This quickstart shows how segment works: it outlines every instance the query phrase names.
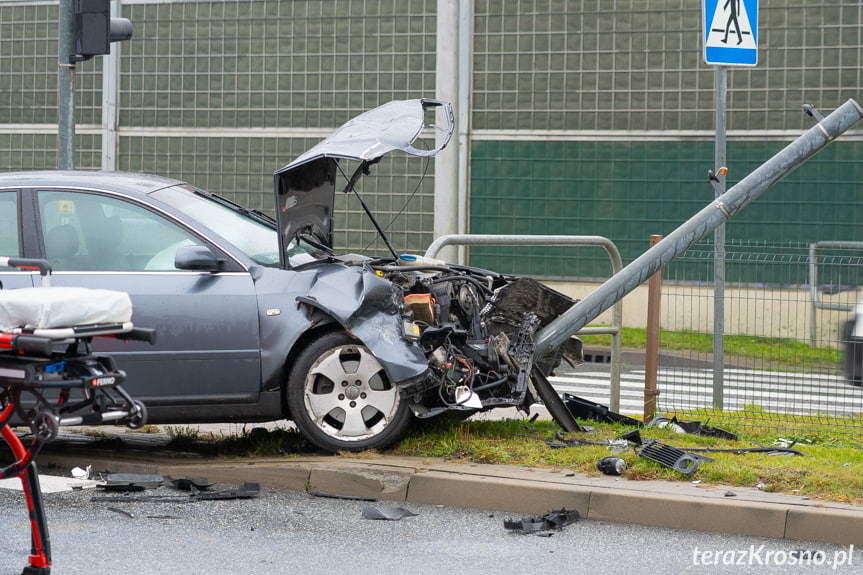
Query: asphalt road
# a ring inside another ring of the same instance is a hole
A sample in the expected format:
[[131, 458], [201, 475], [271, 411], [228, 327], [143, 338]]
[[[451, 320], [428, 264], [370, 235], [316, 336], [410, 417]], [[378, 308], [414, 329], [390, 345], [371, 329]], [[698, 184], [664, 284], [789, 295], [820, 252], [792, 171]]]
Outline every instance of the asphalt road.
[[[584, 573], [618, 575], [641, 573], [678, 575], [682, 573], [738, 574], [809, 573], [858, 573], [863, 561], [863, 552], [849, 547], [587, 521], [571, 524], [547, 536], [517, 534], [504, 528], [505, 513], [424, 505], [402, 505], [418, 515], [393, 522], [362, 518], [364, 506], [392, 507], [393, 503], [322, 498], [295, 491], [264, 490], [257, 499], [182, 503], [93, 503], [90, 498], [107, 494], [91, 489], [45, 494], [56, 575], [107, 573], [140, 575], [172, 573], [197, 574], [233, 574], [316, 573], [356, 575], [398, 573], [545, 574]], [[29, 529], [22, 493], [0, 489], [0, 512], [5, 530], [0, 547], [0, 575], [20, 573], [29, 552]], [[181, 493], [164, 487], [147, 493], [173, 495]]]

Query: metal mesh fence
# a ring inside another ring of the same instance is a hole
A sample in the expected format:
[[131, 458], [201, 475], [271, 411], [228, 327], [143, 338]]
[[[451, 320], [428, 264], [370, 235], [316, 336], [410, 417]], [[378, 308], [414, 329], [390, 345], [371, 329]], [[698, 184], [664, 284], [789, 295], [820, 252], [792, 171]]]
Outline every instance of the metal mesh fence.
[[[667, 0], [475, 0], [473, 127], [478, 129], [563, 130], [711, 130], [713, 126], [713, 68], [703, 63], [701, 51], [702, 4]], [[729, 130], [785, 130], [805, 128], [806, 120], [799, 114], [800, 104], [813, 102], [830, 110], [858, 93], [863, 79], [863, 4], [858, 1], [825, 0], [804, 3], [794, 0], [762, 0], [759, 4], [759, 65], [754, 68], [729, 68]]]
[[[321, 2], [126, 2], [125, 15], [134, 21], [141, 40], [123, 47], [120, 108], [120, 125], [131, 126], [121, 144], [120, 164], [123, 169], [154, 172], [182, 179], [264, 211], [272, 212], [272, 173], [353, 116], [391, 100], [433, 95], [436, 22], [432, 0], [394, 1], [332, 0]], [[396, 218], [391, 230], [393, 243], [405, 251], [419, 251], [432, 240], [433, 177], [422, 162], [395, 158], [382, 163], [362, 192], [368, 204], [384, 224]], [[380, 242], [373, 242], [373, 228], [353, 198], [337, 197], [337, 248], [382, 253]], [[417, 190], [409, 212], [401, 212], [404, 197]]]
[[[390, 100], [435, 96], [436, 20], [435, 0], [339, 0], [288, 2], [270, 0], [158, 1], [124, 0], [122, 15], [134, 21], [134, 39], [111, 48], [120, 51], [119, 101], [117, 169], [172, 176], [267, 212], [273, 211], [272, 173], [350, 118]], [[0, 170], [56, 168], [57, 74], [57, 4], [52, 2], [0, 2], [0, 72], [6, 80], [0, 91]], [[409, 161], [396, 155], [373, 170], [376, 177], [365, 185], [364, 197], [384, 225], [389, 224], [393, 242], [400, 250], [422, 252], [433, 237], [433, 172], [424, 160]], [[77, 132], [75, 166], [81, 169], [97, 169], [101, 166], [102, 57], [77, 64], [75, 90]], [[340, 196], [337, 201], [338, 249], [385, 253], [356, 201]], [[403, 207], [408, 196], [413, 196], [409, 207]]]
[[[850, 248], [822, 250], [814, 262], [808, 245], [789, 246], [738, 242], [726, 246], [725, 328], [723, 377], [717, 380], [714, 375], [713, 346], [714, 291], [707, 270], [713, 267], [714, 245], [701, 243], [664, 268], [658, 385], [661, 392], [658, 402], [660, 411], [721, 420], [723, 412], [736, 412], [738, 426], [773, 429], [781, 433], [860, 435], [863, 430], [863, 389], [848, 379], [844, 363], [846, 347], [843, 331], [863, 285], [863, 244]], [[807, 282], [814, 264], [817, 270], [816, 299]], [[700, 276], [702, 281], [679, 283], [675, 278]]]

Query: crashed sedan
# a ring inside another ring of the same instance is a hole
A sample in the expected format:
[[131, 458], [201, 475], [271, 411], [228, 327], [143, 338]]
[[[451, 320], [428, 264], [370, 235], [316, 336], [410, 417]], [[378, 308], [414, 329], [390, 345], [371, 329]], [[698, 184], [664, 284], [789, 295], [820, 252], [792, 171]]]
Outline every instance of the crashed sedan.
[[[136, 325], [157, 329], [157, 345], [94, 341], [95, 352], [112, 354], [128, 375], [126, 389], [147, 405], [150, 423], [245, 422], [291, 419], [313, 445], [328, 451], [384, 448], [397, 440], [413, 418], [430, 418], [448, 411], [463, 415], [502, 406], [515, 406], [527, 412], [548, 387], [545, 377], [564, 359], [580, 362], [582, 348], [576, 337], [535, 363], [532, 336], [575, 302], [533, 280], [397, 252], [359, 195], [357, 185], [387, 153], [398, 151], [418, 156], [433, 156], [447, 144], [453, 130], [450, 104], [422, 99], [392, 102], [358, 116], [274, 175], [276, 219], [176, 180], [136, 174], [97, 172], [32, 172], [0, 175], [0, 219], [18, 233], [0, 235], [0, 256], [46, 258], [54, 269], [50, 283], [126, 291], [132, 299]], [[335, 253], [333, 242], [335, 193], [351, 194], [360, 203], [391, 253], [385, 257]], [[38, 274], [0, 268], [3, 289], [40, 285]], [[443, 133], [439, 145], [428, 151], [412, 147], [415, 141], [430, 126]], [[443, 116], [443, 129], [426, 119]]]

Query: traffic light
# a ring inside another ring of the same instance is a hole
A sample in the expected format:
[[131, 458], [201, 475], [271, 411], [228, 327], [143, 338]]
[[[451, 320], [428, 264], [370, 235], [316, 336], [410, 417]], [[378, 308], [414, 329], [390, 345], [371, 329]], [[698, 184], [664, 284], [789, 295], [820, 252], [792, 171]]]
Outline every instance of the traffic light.
[[75, 9], [75, 23], [76, 53], [86, 59], [96, 55], [110, 54], [110, 42], [129, 40], [133, 34], [132, 22], [124, 18], [110, 18], [110, 0], [76, 0]]

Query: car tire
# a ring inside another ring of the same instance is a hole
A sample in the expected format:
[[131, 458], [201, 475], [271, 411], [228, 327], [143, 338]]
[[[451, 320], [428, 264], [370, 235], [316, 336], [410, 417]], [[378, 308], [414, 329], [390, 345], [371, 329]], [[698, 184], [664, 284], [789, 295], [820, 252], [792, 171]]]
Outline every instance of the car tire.
[[397, 386], [390, 381], [379, 362], [368, 349], [344, 332], [339, 331], [326, 334], [313, 341], [301, 352], [293, 366], [288, 379], [286, 396], [289, 411], [297, 427], [313, 445], [327, 451], [357, 451], [387, 448], [400, 437], [413, 418], [408, 402], [400, 397]]

